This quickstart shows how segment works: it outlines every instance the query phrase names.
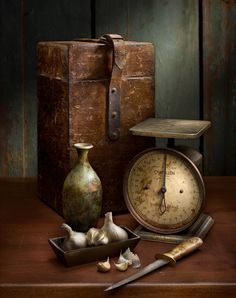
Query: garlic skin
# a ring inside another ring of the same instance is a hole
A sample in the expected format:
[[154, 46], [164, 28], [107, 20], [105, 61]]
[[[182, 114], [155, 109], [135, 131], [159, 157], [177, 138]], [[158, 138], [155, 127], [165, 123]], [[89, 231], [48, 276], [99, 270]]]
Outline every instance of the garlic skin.
[[141, 267], [141, 263], [139, 258], [137, 254], [135, 254], [132, 260], [132, 267], [138, 269], [136, 268], [140, 268]]
[[124, 263], [114, 263], [115, 266], [117, 270], [123, 272], [127, 270], [129, 265], [128, 264], [127, 262], [122, 262]]
[[99, 262], [97, 265], [97, 271], [104, 273], [109, 271], [111, 267], [110, 265], [109, 258], [109, 256], [105, 262]]
[[128, 238], [128, 233], [122, 228], [115, 224], [114, 224], [112, 216], [112, 212], [108, 212], [105, 214], [105, 218], [103, 227], [100, 229], [103, 230], [105, 232], [108, 238], [109, 242], [110, 242], [129, 239]]
[[130, 248], [127, 248], [125, 252], [124, 252], [122, 256], [123, 256], [124, 259], [131, 262], [133, 268], [139, 268], [141, 265], [140, 259], [139, 259], [138, 255], [133, 253], [133, 252], [130, 251]]
[[98, 229], [97, 229], [93, 227], [94, 228], [90, 228], [88, 231], [86, 236], [87, 242], [88, 245], [91, 246], [95, 245], [95, 240], [94, 240], [96, 235], [98, 234]]
[[79, 232], [73, 231], [70, 226], [64, 223], [61, 226], [61, 228], [65, 230], [67, 233], [67, 235], [63, 242], [62, 247], [63, 250], [66, 251], [72, 250], [74, 249], [83, 248], [87, 246], [86, 234]]
[[87, 243], [89, 246], [93, 246], [104, 245], [108, 243], [109, 241], [109, 240], [106, 234], [103, 230], [99, 229], [92, 227], [94, 228], [90, 228], [86, 235]]
[[117, 262], [119, 264], [124, 263], [128, 263], [129, 266], [132, 265], [132, 260], [129, 260], [125, 258], [124, 257], [121, 252]]
[[123, 257], [128, 260], [131, 260], [131, 262], [134, 256], [134, 253], [132, 252], [131, 251], [129, 247], [128, 247], [124, 253], [123, 252]]

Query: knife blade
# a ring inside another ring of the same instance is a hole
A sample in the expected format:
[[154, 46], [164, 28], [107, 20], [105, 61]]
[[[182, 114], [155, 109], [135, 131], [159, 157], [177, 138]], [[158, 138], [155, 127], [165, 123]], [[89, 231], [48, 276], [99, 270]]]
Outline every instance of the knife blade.
[[192, 237], [182, 242], [170, 251], [166, 253], [162, 254], [158, 254], [155, 256], [157, 260], [146, 266], [142, 269], [136, 273], [128, 277], [113, 284], [104, 290], [105, 291], [109, 291], [115, 289], [131, 282], [138, 279], [143, 276], [147, 275], [148, 273], [152, 272], [161, 267], [164, 266], [169, 263], [176, 263], [177, 260], [189, 254], [200, 247], [203, 243], [202, 239], [198, 237]]

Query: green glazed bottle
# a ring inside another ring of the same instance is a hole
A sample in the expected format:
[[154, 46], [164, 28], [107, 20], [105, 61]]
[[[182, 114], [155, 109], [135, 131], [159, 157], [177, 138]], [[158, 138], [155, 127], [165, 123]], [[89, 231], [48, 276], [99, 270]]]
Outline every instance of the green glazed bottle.
[[91, 166], [88, 160], [88, 153], [89, 149], [93, 148], [93, 145], [88, 143], [78, 143], [73, 145], [77, 150], [78, 155], [78, 159], [77, 163], [74, 168], [70, 171], [66, 178], [64, 182], [62, 194], [62, 199], [63, 215], [67, 223], [73, 230], [77, 231], [86, 232], [90, 228], [95, 226], [99, 218], [101, 213], [102, 203], [102, 187], [101, 182], [99, 178], [94, 170]]

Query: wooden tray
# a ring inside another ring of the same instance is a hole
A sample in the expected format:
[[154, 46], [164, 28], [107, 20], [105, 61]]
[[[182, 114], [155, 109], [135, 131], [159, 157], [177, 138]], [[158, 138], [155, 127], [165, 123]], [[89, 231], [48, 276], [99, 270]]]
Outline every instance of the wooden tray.
[[95, 261], [99, 261], [104, 260], [108, 257], [114, 257], [119, 255], [120, 251], [124, 251], [129, 247], [131, 251], [133, 250], [140, 240], [140, 236], [139, 236], [130, 230], [126, 227], [121, 227], [127, 231], [129, 237], [127, 240], [117, 241], [110, 243], [106, 245], [95, 246], [84, 248], [69, 251], [65, 251], [61, 248], [63, 241], [65, 237], [50, 238], [48, 241], [54, 252], [60, 261], [61, 261], [67, 266], [72, 266], [90, 262]]

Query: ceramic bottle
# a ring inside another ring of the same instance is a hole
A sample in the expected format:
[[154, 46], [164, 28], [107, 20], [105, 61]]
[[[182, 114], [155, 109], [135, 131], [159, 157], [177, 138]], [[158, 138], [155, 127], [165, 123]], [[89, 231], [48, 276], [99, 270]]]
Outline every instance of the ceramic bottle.
[[73, 145], [76, 148], [78, 156], [78, 160], [74, 168], [70, 171], [65, 180], [63, 186], [62, 197], [63, 215], [65, 219], [67, 224], [75, 231], [86, 232], [92, 227], [96, 226], [97, 221], [100, 216], [102, 205], [102, 187], [101, 182], [98, 176], [94, 170], [91, 166], [88, 160], [88, 152], [94, 145], [87, 143], [78, 143]]

